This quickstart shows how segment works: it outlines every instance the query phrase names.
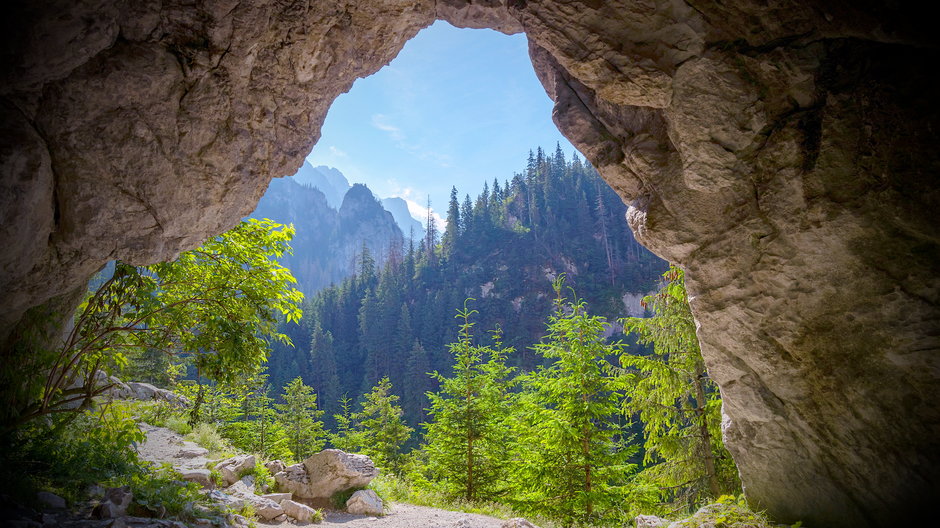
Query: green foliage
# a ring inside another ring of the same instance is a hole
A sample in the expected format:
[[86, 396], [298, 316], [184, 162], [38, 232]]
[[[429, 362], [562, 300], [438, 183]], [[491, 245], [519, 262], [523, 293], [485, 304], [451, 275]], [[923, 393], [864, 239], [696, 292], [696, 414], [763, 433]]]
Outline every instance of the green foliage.
[[343, 396], [340, 401], [340, 406], [341, 412], [333, 416], [337, 424], [336, 432], [330, 435], [330, 442], [336, 448], [351, 453], [361, 453], [366, 441], [361, 431], [356, 428], [353, 415], [352, 406], [352, 400], [346, 396]]
[[262, 461], [261, 457], [257, 456], [255, 458], [256, 461], [254, 466], [246, 468], [237, 475], [239, 479], [248, 476], [254, 476], [254, 488], [256, 493], [263, 494], [274, 487], [275, 481], [273, 477]]
[[274, 404], [278, 414], [277, 418], [284, 430], [288, 441], [288, 446], [292, 453], [294, 460], [302, 460], [323, 449], [325, 432], [322, 423], [319, 419], [324, 413], [317, 408], [317, 397], [312, 388], [304, 384], [302, 378], [297, 377], [284, 387], [283, 397], [285, 404]]
[[397, 471], [401, 459], [400, 449], [413, 430], [404, 424], [401, 419], [403, 412], [397, 404], [399, 397], [391, 393], [392, 385], [385, 376], [365, 397], [360, 410], [352, 415], [356, 430], [361, 436], [363, 443], [361, 451], [372, 458], [377, 466]]
[[200, 486], [196, 483], [183, 481], [182, 476], [167, 463], [158, 468], [136, 472], [115, 480], [114, 484], [125, 484], [131, 487], [135, 504], [152, 512], [159, 512], [164, 509], [171, 516], [182, 516], [186, 518], [192, 518], [192, 508], [194, 504], [204, 501]]
[[140, 464], [133, 446], [143, 441], [144, 435], [133, 418], [130, 410], [127, 406], [107, 405], [89, 412], [59, 416], [47, 423], [35, 422], [20, 429], [16, 434], [6, 439], [9, 443], [0, 449], [0, 488], [23, 501], [30, 501], [37, 489], [53, 489], [71, 501], [77, 499], [82, 490], [89, 485], [136, 472]]
[[695, 331], [695, 324], [687, 298], [682, 270], [673, 266], [664, 274], [660, 292], [644, 298], [645, 306], [655, 314], [649, 318], [631, 318], [623, 320], [625, 331], [635, 334], [640, 342], [653, 345], [653, 353], [648, 356], [623, 354], [621, 360], [630, 381], [624, 408], [625, 413], [636, 416], [644, 425], [645, 446], [644, 469], [638, 478], [660, 488], [661, 501], [685, 503], [689, 508], [727, 492], [733, 492], [740, 489], [735, 465], [721, 442], [721, 401], [715, 384], [708, 378]]
[[524, 389], [519, 415], [520, 452], [514, 474], [516, 488], [515, 501], [521, 510], [539, 513], [559, 520], [566, 526], [616, 525], [619, 521], [621, 504], [628, 498], [628, 476], [636, 468], [627, 461], [636, 450], [625, 436], [618, 418], [624, 383], [607, 359], [623, 350], [621, 343], [605, 344], [604, 333], [606, 324], [602, 318], [588, 314], [582, 301], [568, 303], [560, 296], [564, 277], [560, 275], [554, 284], [557, 295], [556, 311], [549, 321], [547, 337], [535, 349], [540, 354], [554, 362], [523, 378]]
[[425, 438], [429, 472], [435, 475], [434, 487], [440, 486], [445, 494], [471, 502], [496, 498], [506, 493], [507, 467], [510, 459], [512, 438], [508, 420], [514, 402], [509, 392], [513, 385], [509, 379], [512, 370], [504, 362], [513, 349], [500, 347], [499, 338], [495, 347], [473, 346], [471, 316], [478, 312], [465, 307], [455, 316], [461, 320], [458, 341], [448, 346], [454, 361], [452, 373], [449, 378], [435, 371], [432, 375], [441, 385], [440, 391], [427, 394], [431, 403], [428, 411], [432, 420], [425, 424], [426, 430]]
[[202, 376], [227, 382], [246, 372], [255, 372], [266, 357], [271, 340], [289, 344], [289, 338], [278, 330], [278, 313], [288, 321], [300, 320], [302, 294], [291, 286], [295, 281], [290, 272], [274, 260], [289, 250], [293, 229], [267, 220], [248, 220], [171, 262], [139, 267], [117, 262], [113, 274], [79, 306], [73, 329], [53, 354], [37, 354], [49, 360], [42, 366], [47, 375], [24, 378], [20, 383], [27, 383], [30, 397], [13, 410], [13, 424], [19, 424], [47, 414], [74, 411], [73, 403], [90, 404], [90, 399], [109, 387], [96, 385], [98, 371], [114, 372], [127, 367], [130, 357], [171, 351], [189, 358]]

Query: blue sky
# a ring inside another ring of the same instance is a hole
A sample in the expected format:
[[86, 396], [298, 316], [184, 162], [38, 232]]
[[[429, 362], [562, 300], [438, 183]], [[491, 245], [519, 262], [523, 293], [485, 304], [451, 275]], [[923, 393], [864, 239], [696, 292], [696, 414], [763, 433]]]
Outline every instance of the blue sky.
[[474, 197], [482, 190], [483, 182], [498, 177], [501, 182], [524, 168], [528, 150], [539, 146], [552, 150], [558, 141], [568, 157], [574, 149], [551, 122], [552, 103], [533, 72], [524, 35], [507, 36], [491, 30], [458, 29], [439, 21], [409, 41], [396, 59], [371, 77], [357, 80], [350, 91], [335, 100], [324, 123], [321, 139], [307, 158], [311, 164], [332, 166], [342, 171], [351, 182], [365, 183], [380, 197], [398, 196], [410, 201], [410, 208], [423, 209], [429, 194], [435, 211], [445, 212], [451, 186], [456, 185], [462, 199], [465, 192]]

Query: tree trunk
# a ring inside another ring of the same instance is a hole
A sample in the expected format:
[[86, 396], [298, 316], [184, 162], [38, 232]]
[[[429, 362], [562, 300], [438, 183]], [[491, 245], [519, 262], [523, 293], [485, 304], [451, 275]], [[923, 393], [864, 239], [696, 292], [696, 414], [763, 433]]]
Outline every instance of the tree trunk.
[[715, 463], [711, 445], [711, 435], [708, 428], [708, 424], [705, 412], [706, 396], [705, 398], [704, 383], [705, 376], [703, 367], [698, 369], [699, 375], [695, 377], [694, 382], [697, 402], [696, 413], [699, 418], [700, 437], [702, 442], [703, 460], [706, 477], [712, 498], [718, 497], [721, 493], [715, 467]]

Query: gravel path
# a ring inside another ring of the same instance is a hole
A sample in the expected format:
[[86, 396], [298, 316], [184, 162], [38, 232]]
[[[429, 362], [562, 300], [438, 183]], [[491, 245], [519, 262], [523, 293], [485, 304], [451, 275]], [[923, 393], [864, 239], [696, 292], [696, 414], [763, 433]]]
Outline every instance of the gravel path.
[[[470, 514], [400, 503], [390, 503], [390, 512], [382, 517], [373, 517], [349, 514], [341, 511], [325, 511], [325, 520], [317, 526], [331, 526], [351, 528], [500, 528], [503, 521], [497, 518], [476, 514]], [[166, 428], [141, 423], [141, 428], [147, 435], [145, 442], [138, 446], [138, 451], [142, 459], [160, 464], [168, 462], [180, 471], [205, 468], [207, 451], [193, 442], [184, 440], [180, 435]], [[279, 523], [269, 523], [256, 521], [257, 526], [290, 528], [300, 526], [311, 527], [315, 525], [287, 521]]]

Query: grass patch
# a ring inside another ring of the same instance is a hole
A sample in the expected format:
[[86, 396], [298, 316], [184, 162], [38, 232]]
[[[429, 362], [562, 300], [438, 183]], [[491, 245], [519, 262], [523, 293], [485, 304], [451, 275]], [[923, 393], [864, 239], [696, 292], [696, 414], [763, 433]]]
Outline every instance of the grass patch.
[[227, 458], [232, 455], [232, 449], [220, 434], [215, 426], [211, 424], [199, 423], [190, 433], [186, 435], [186, 439], [193, 441], [209, 451], [209, 458]]
[[192, 432], [193, 428], [189, 425], [188, 420], [184, 415], [178, 414], [173, 414], [166, 419], [166, 427], [183, 436], [190, 434]]

